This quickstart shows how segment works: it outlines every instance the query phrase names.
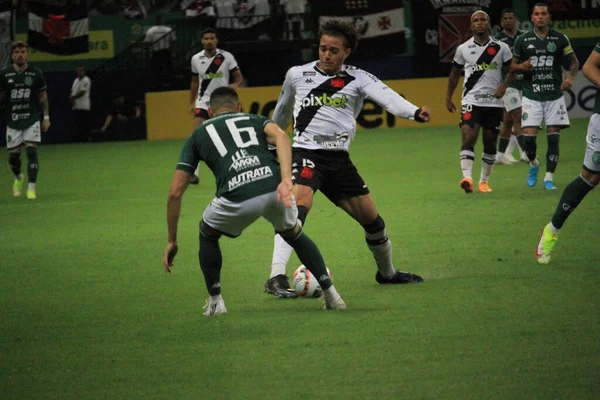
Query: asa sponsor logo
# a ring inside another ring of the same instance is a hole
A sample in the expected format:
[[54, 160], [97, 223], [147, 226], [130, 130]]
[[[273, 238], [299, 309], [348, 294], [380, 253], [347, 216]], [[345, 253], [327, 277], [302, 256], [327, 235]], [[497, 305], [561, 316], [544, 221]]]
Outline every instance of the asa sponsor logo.
[[302, 108], [308, 108], [306, 107], [316, 106], [320, 107], [323, 106], [327, 106], [337, 108], [346, 108], [347, 98], [345, 94], [340, 97], [330, 97], [327, 93], [317, 96], [311, 93], [309, 97], [305, 97], [302, 101]]
[[483, 71], [495, 70], [498, 69], [498, 63], [495, 61], [491, 63], [490, 64], [486, 63], [477, 64], [472, 66], [471, 69], [472, 72]]

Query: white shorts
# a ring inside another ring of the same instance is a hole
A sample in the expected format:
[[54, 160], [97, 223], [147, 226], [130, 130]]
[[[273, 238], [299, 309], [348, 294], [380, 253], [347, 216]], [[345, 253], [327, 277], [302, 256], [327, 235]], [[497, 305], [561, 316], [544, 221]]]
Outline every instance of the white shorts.
[[32, 125], [24, 130], [16, 130], [9, 127], [6, 128], [6, 137], [7, 149], [11, 149], [19, 146], [23, 144], [23, 142], [30, 142], [41, 143], [41, 133], [40, 122], [38, 121]]
[[553, 127], [566, 128], [570, 126], [570, 122], [564, 97], [560, 97], [559, 99], [547, 101], [538, 101], [523, 97], [522, 102], [522, 115], [521, 119], [522, 123], [522, 128], [534, 127], [538, 129], [542, 129], [542, 122], [545, 122], [546, 127]]
[[510, 112], [519, 108], [521, 108], [522, 104], [522, 96], [521, 91], [515, 88], [508, 87], [503, 97], [504, 107], [507, 112]]
[[276, 191], [258, 196], [239, 203], [233, 202], [221, 197], [213, 199], [203, 213], [203, 221], [209, 226], [230, 237], [235, 237], [240, 236], [243, 231], [260, 217], [267, 219], [273, 226], [276, 232], [282, 232], [294, 228], [297, 222], [297, 216], [298, 214], [295, 199], [291, 208], [286, 208], [283, 204], [277, 202], [277, 193]]
[[586, 170], [595, 173], [600, 173], [600, 114], [594, 113], [591, 117], [589, 123], [587, 133], [586, 142], [587, 142], [583, 165]]

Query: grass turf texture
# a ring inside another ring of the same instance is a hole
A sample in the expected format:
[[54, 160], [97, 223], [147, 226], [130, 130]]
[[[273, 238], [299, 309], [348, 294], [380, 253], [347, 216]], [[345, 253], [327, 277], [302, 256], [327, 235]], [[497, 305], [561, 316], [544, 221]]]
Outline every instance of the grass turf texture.
[[[587, 121], [576, 121], [561, 137], [561, 159], [555, 179], [559, 191], [542, 190], [543, 166], [537, 188], [526, 187], [527, 165], [496, 166], [490, 182], [494, 193], [465, 195], [459, 186], [460, 133], [454, 128], [360, 131], [352, 149], [352, 157], [369, 186], [392, 239], [396, 266], [424, 276], [425, 284], [405, 286], [378, 286], [374, 279], [376, 269], [360, 226], [318, 194], [305, 231], [317, 242], [334, 276], [337, 287], [349, 307], [345, 312], [322, 312], [320, 300], [280, 300], [262, 293], [271, 260], [272, 234], [267, 221], [258, 221], [237, 240], [221, 239], [224, 256], [223, 295], [230, 314], [216, 318], [203, 317], [200, 310], [207, 296], [197, 259], [197, 225], [202, 212], [214, 193], [214, 184], [205, 165], [201, 167], [202, 183], [186, 192], [179, 230], [180, 249], [173, 274], [164, 274], [160, 261], [166, 240], [166, 196], [182, 141], [57, 145], [41, 147], [37, 201], [11, 197], [12, 176], [7, 168], [0, 176], [0, 341], [0, 399], [303, 399], [311, 397], [349, 399], [588, 399], [600, 397], [600, 318], [598, 226], [600, 202], [593, 191], [564, 225], [551, 266], [536, 265], [534, 252], [542, 227], [549, 221], [563, 189], [581, 169]], [[481, 147], [478, 143], [474, 179], [479, 177]], [[538, 138], [539, 154], [545, 156], [545, 134]], [[295, 256], [287, 269], [290, 275], [299, 264]]]

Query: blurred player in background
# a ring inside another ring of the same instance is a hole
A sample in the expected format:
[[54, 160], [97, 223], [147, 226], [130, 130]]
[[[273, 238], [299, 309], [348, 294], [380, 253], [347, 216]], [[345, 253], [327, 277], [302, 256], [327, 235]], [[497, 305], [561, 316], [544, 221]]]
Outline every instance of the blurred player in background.
[[[292, 192], [291, 152], [290, 141], [286, 133], [266, 117], [242, 113], [237, 94], [233, 88], [220, 87], [211, 94], [209, 114], [213, 118], [196, 129], [184, 145], [170, 189], [167, 212], [168, 230], [168, 242], [163, 255], [164, 272], [170, 272], [177, 249], [177, 230], [182, 198], [198, 162], [203, 159], [216, 177], [217, 195], [205, 209], [200, 225], [199, 260], [209, 294], [204, 315], [211, 316], [227, 313], [221, 293], [221, 278], [222, 258], [219, 240], [222, 235], [234, 238], [240, 236], [244, 229], [261, 217], [267, 219], [273, 227], [296, 252], [299, 258], [317, 279], [323, 291], [326, 309], [346, 309], [345, 304], [333, 285], [320, 252], [314, 243], [303, 231], [297, 219], [298, 213]], [[274, 159], [266, 144], [275, 145], [279, 163]]]
[[[27, 168], [28, 184], [26, 195], [27, 199], [37, 199], [36, 187], [39, 164], [37, 151], [38, 145], [41, 141], [41, 132], [46, 132], [50, 126], [49, 107], [45, 80], [42, 71], [28, 64], [29, 48], [25, 42], [17, 41], [12, 44], [11, 49], [12, 65], [0, 71], [0, 93], [5, 104], [6, 138], [7, 147], [9, 154], [9, 165], [15, 177], [13, 185], [13, 196], [17, 197], [21, 195], [24, 177], [21, 171], [21, 150], [24, 146], [28, 160]], [[43, 112], [43, 119], [40, 125], [40, 112]]]
[[[522, 101], [521, 86], [522, 74], [517, 74], [512, 82], [507, 89], [503, 98], [504, 106], [503, 120], [499, 135], [498, 144], [498, 149], [496, 160], [496, 164], [508, 164], [517, 163], [512, 154], [515, 147], [517, 147], [522, 161], [529, 161], [525, 153], [522, 149], [523, 136], [521, 130], [521, 109]], [[507, 8], [501, 11], [501, 20], [500, 24], [502, 29], [495, 37], [496, 40], [505, 43], [512, 52], [515, 40], [519, 36], [526, 32], [517, 29], [519, 22], [515, 14], [513, 9]], [[504, 78], [508, 68], [502, 70]]]
[[[218, 48], [218, 39], [216, 31], [210, 27], [202, 31], [201, 42], [203, 50], [193, 56], [191, 60], [191, 66], [192, 76], [190, 88], [190, 94], [189, 111], [194, 114], [193, 129], [197, 128], [204, 121], [209, 118], [208, 111], [210, 95], [218, 87], [228, 86], [235, 89], [239, 87], [243, 80], [243, 76], [235, 58], [231, 53]], [[194, 184], [199, 184], [198, 169], [197, 168], [189, 183]], [[230, 84], [230, 77], [234, 80]]]
[[[537, 261], [542, 264], [548, 264], [551, 260], [552, 253], [560, 231], [566, 220], [577, 207], [586, 195], [600, 183], [600, 91], [598, 91], [595, 98], [594, 111], [589, 122], [586, 140], [587, 144], [582, 169], [580, 173], [564, 190], [551, 221], [543, 228], [540, 240], [537, 247], [536, 254]], [[582, 69], [584, 76], [592, 82], [596, 87], [600, 89], [600, 41], [599, 41], [585, 63]], [[598, 246], [592, 246], [590, 251], [598, 251]]]
[[[571, 126], [563, 93], [571, 88], [579, 68], [579, 63], [567, 37], [563, 34], [549, 27], [551, 17], [549, 7], [543, 3], [534, 4], [531, 17], [535, 29], [521, 35], [515, 40], [511, 70], [516, 73], [523, 73], [522, 88], [523, 93], [522, 106], [522, 116], [523, 146], [530, 163], [530, 167], [527, 182], [529, 187], [535, 186], [538, 180], [539, 162], [537, 158], [537, 132], [542, 126], [542, 121], [546, 124], [548, 146], [546, 158], [546, 173], [544, 177], [544, 188], [550, 190], [556, 189], [553, 178], [559, 159], [559, 145], [560, 131]], [[563, 80], [562, 66], [565, 59], [569, 64], [569, 72]]]
[[451, 99], [460, 77], [461, 69], [465, 69], [465, 78], [463, 83], [461, 105], [461, 119], [460, 126], [462, 138], [462, 144], [460, 154], [460, 163], [463, 177], [459, 183], [461, 188], [467, 193], [471, 193], [473, 189], [472, 171], [475, 157], [474, 149], [478, 138], [480, 127], [482, 131], [483, 144], [482, 167], [478, 187], [478, 191], [483, 193], [492, 192], [488, 182], [496, 159], [496, 144], [503, 113], [503, 103], [502, 98], [513, 77], [512, 72], [507, 74], [506, 81], [502, 77], [502, 66], [509, 67], [512, 55], [508, 46], [504, 43], [493, 39], [490, 35], [490, 20], [488, 14], [483, 11], [475, 11], [471, 17], [471, 28], [474, 36], [457, 47], [449, 79], [446, 98], [446, 106], [449, 112], [456, 112], [456, 107]]
[[[298, 218], [303, 225], [312, 206], [314, 195], [318, 189], [333, 203], [347, 213], [363, 227], [367, 244], [377, 264], [376, 281], [381, 284], [398, 284], [424, 281], [420, 276], [395, 270], [392, 260], [392, 249], [383, 219], [379, 214], [367, 186], [349, 157], [349, 148], [356, 135], [356, 119], [362, 108], [363, 102], [367, 97], [381, 105], [392, 114], [421, 122], [430, 121], [430, 109], [425, 106], [420, 108], [407, 101], [373, 75], [360, 69], [344, 64], [345, 60], [355, 50], [358, 43], [358, 34], [353, 24], [336, 21], [327, 21], [319, 29], [319, 60], [288, 69], [278, 102], [272, 118], [284, 130], [293, 114], [294, 120], [293, 166], [294, 193], [298, 206]], [[296, 297], [295, 292], [290, 289], [286, 273], [286, 268], [292, 249], [280, 235], [276, 235], [270, 278], [265, 285], [265, 292], [281, 297]]]

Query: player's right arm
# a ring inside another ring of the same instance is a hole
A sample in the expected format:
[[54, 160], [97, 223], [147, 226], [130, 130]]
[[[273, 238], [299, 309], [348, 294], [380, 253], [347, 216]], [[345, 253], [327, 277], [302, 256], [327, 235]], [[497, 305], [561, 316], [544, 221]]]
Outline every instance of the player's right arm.
[[531, 57], [525, 61], [521, 63], [523, 56], [523, 46], [524, 41], [522, 36], [519, 36], [515, 41], [513, 48], [513, 56], [510, 67], [509, 71], [514, 73], [517, 72], [529, 71], [534, 67], [531, 63]]
[[276, 124], [272, 122], [266, 124], [264, 129], [268, 143], [272, 145], [276, 146], [277, 157], [280, 165], [281, 177], [281, 182], [278, 186], [277, 190], [278, 196], [278, 202], [283, 202], [286, 207], [290, 207], [292, 199], [292, 186], [293, 188], [291, 166], [292, 162], [291, 143], [287, 134]]
[[286, 129], [289, 122], [292, 117], [295, 97], [295, 89], [293, 85], [293, 72], [294, 68], [290, 68], [286, 74], [286, 75], [278, 101], [273, 114], [272, 120], [282, 129]]
[[199, 82], [199, 78], [198, 74], [193, 74], [191, 79], [190, 90], [189, 111], [193, 115], [196, 104], [196, 100], [198, 96]]
[[600, 88], [600, 41], [584, 63], [582, 70], [583, 75], [595, 85]]

